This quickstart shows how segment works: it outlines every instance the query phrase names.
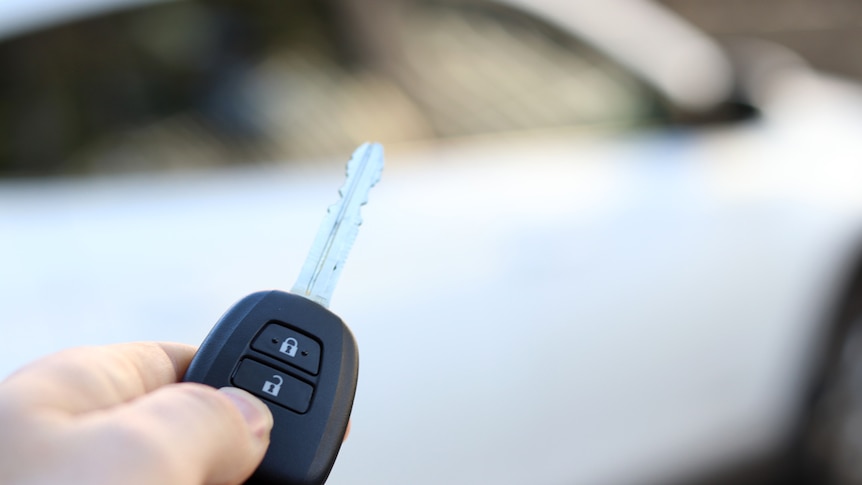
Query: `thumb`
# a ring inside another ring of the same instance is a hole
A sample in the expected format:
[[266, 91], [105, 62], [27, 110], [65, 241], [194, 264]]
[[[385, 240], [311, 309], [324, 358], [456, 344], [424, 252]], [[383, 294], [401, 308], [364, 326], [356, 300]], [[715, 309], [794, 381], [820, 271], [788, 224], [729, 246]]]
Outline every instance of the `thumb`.
[[215, 389], [204, 385], [192, 383], [181, 383], [162, 387], [109, 412], [101, 428], [109, 433], [120, 432], [121, 447], [131, 444], [132, 452], [124, 455], [133, 457], [127, 465], [125, 477], [134, 476], [142, 483], [230, 485], [241, 483], [250, 476], [262, 460], [268, 446], [273, 419], [267, 406], [251, 394], [236, 388]]

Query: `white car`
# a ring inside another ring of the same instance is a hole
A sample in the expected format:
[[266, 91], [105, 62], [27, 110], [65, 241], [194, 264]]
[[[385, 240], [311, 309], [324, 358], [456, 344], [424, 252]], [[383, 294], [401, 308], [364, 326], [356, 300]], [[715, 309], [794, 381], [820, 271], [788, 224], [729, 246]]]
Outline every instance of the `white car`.
[[[856, 338], [862, 293], [862, 93], [858, 86], [812, 71], [790, 53], [754, 42], [723, 48], [650, 2], [612, 2], [404, 3], [395, 16], [383, 1], [346, 17], [370, 45], [353, 60], [379, 69], [387, 83], [357, 84], [321, 69], [293, 75], [309, 58], [254, 59], [265, 73], [246, 83], [207, 86], [247, 100], [264, 124], [249, 124], [294, 161], [190, 170], [21, 178], [0, 180], [0, 301], [4, 332], [0, 376], [41, 355], [69, 346], [135, 340], [201, 341], [223, 310], [253, 290], [291, 287], [327, 206], [334, 201], [353, 142], [380, 137], [387, 148], [387, 167], [362, 214], [365, 221], [330, 307], [352, 327], [360, 348], [360, 374], [351, 430], [328, 484], [644, 484], [721, 477], [744, 470], [823, 483], [859, 483], [862, 478], [854, 378], [862, 355]], [[229, 156], [196, 143], [208, 134], [175, 116], [169, 123], [123, 134], [123, 144], [99, 141], [69, 159], [93, 161], [90, 168], [116, 171], [115, 159], [148, 168], [163, 154], [175, 164]], [[0, 2], [0, 19], [12, 18], [0, 58], [36, 32], [79, 15], [82, 2]], [[575, 43], [589, 53], [571, 78], [565, 54]], [[517, 18], [525, 19], [529, 49], [512, 40]], [[169, 156], [149, 142], [168, 138], [182, 149]], [[216, 103], [228, 121], [243, 119], [243, 109]], [[469, 107], [458, 117], [439, 107], [447, 99]], [[573, 86], [599, 86], [603, 98], [570, 92]], [[546, 58], [535, 56], [537, 38], [554, 45]], [[112, 15], [146, 14], [118, 1]], [[433, 84], [436, 70], [464, 84]], [[410, 8], [435, 10], [437, 16], [410, 18]], [[38, 4], [52, 4], [51, 17], [36, 25], [43, 11]], [[574, 122], [569, 108], [581, 109], [586, 125]], [[403, 43], [391, 44], [391, 29], [400, 29]], [[468, 42], [452, 32], [482, 33]], [[477, 76], [487, 89], [467, 89]], [[530, 99], [551, 100], [531, 111]], [[450, 51], [421, 51], [430, 44]], [[482, 55], [458, 57], [471, 48]]]

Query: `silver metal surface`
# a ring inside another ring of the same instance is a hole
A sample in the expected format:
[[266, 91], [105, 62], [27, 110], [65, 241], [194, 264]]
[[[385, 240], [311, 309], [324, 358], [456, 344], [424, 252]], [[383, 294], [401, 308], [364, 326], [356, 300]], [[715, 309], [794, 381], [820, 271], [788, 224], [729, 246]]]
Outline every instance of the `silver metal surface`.
[[382, 145], [375, 143], [365, 143], [355, 151], [347, 165], [345, 183], [339, 191], [340, 200], [329, 208], [292, 292], [301, 295], [327, 307], [345, 261], [362, 222], [360, 211], [362, 205], [367, 203], [369, 190], [380, 180], [384, 162]]

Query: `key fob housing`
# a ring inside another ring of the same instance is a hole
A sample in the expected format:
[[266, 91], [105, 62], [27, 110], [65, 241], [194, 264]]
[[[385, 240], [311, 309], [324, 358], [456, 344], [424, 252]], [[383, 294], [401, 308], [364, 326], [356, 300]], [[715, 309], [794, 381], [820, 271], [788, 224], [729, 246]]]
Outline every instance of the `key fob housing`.
[[346, 432], [354, 398], [358, 375], [358, 352], [354, 336], [340, 318], [322, 306], [308, 299], [289, 293], [274, 290], [254, 293], [244, 298], [227, 311], [204, 340], [185, 374], [184, 381], [201, 383], [216, 387], [232, 386], [242, 388], [261, 398], [272, 411], [274, 422], [269, 448], [262, 463], [247, 483], [253, 484], [307, 485], [324, 483], [332, 468]]

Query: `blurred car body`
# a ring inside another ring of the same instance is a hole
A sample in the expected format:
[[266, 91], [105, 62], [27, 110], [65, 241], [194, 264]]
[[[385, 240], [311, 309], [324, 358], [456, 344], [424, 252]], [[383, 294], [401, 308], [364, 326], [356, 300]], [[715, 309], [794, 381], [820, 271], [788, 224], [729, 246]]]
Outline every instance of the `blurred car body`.
[[[417, 118], [400, 101], [387, 105], [413, 124], [401, 141], [388, 145], [388, 166], [364, 213], [366, 221], [332, 306], [354, 330], [360, 346], [361, 370], [351, 438], [345, 445], [329, 483], [532, 483], [623, 484], [675, 482], [749, 463], [816, 459], [815, 445], [840, 446], [823, 460], [837, 482], [853, 474], [830, 460], [854, 451], [826, 427], [819, 426], [820, 398], [829, 394], [838, 356], [853, 363], [854, 354], [839, 354], [852, 326], [862, 212], [862, 141], [862, 96], [858, 87], [811, 71], [789, 54], [754, 44], [709, 65], [727, 78], [700, 98], [681, 93], [646, 61], [633, 69], [648, 87], [610, 88], [610, 99], [634, 99], [604, 112], [625, 114], [577, 127], [551, 121], [541, 129], [506, 125], [495, 134], [445, 133], [457, 122], [444, 112]], [[67, 346], [139, 339], [199, 342], [224, 308], [251, 291], [288, 285], [297, 273], [322, 215], [341, 181], [341, 159], [317, 163], [256, 165], [195, 172], [5, 180], [0, 183], [0, 299], [7, 338], [0, 369], [5, 374], [38, 355]], [[576, 29], [592, 9], [589, 2], [537, 2], [523, 7], [573, 36], [581, 36], [611, 57], [619, 45]], [[394, 67], [383, 40], [369, 57], [394, 79], [419, 79], [451, 60], [423, 58], [411, 73]], [[620, 129], [658, 98], [679, 111], [663, 121]], [[757, 114], [727, 117], [723, 105], [734, 84]], [[359, 125], [343, 122], [339, 129], [363, 138], [362, 115], [380, 106], [359, 103]], [[427, 114], [439, 98], [414, 92], [405, 96]], [[353, 140], [346, 135], [326, 152], [294, 151], [299, 160], [331, 154]], [[488, 94], [494, 122], [507, 117], [503, 101]], [[727, 55], [695, 32], [686, 30], [712, 55]], [[152, 138], [107, 152], [103, 159], [147, 145]], [[781, 462], [775, 473], [812, 473]], [[481, 97], [474, 90], [459, 98], [454, 88], [446, 92], [460, 102]], [[513, 121], [529, 115], [525, 104], [512, 107]], [[295, 110], [305, 95], [302, 91], [287, 104]], [[317, 120], [305, 114], [291, 128]], [[442, 139], [421, 141], [426, 133], [444, 134]], [[290, 139], [316, 138], [301, 129]], [[364, 36], [369, 25], [352, 15]], [[622, 2], [656, 12], [642, 2]], [[658, 92], [641, 104], [649, 88]]]

